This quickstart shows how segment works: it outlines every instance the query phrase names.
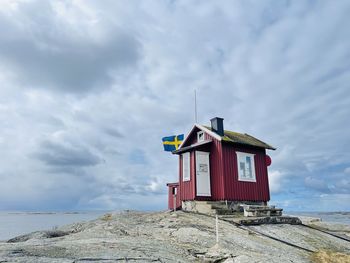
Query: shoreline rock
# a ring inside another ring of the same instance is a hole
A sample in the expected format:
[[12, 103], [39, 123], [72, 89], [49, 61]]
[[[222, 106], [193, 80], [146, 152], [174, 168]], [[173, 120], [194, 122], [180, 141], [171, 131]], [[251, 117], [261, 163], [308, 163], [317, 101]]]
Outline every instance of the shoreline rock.
[[[260, 262], [291, 262], [309, 262], [314, 259], [312, 254], [302, 250], [265, 237], [255, 233], [254, 229], [317, 252], [324, 251], [337, 253], [346, 259], [350, 254], [350, 243], [318, 231], [298, 225], [263, 225], [251, 227], [251, 231], [240, 229], [225, 221], [219, 221], [219, 244], [216, 244], [215, 227], [215, 220], [203, 215], [180, 212], [156, 212], [148, 213], [133, 211], [125, 211], [120, 213], [107, 214], [98, 219], [83, 223], [79, 223], [63, 226], [55, 230], [34, 232], [11, 239], [7, 242], [0, 242], [0, 262], [121, 262]], [[337, 231], [349, 234], [350, 229], [337, 227]], [[315, 224], [322, 223], [322, 227], [326, 227], [322, 222], [311, 222]], [[328, 223], [327, 227], [333, 227]]]

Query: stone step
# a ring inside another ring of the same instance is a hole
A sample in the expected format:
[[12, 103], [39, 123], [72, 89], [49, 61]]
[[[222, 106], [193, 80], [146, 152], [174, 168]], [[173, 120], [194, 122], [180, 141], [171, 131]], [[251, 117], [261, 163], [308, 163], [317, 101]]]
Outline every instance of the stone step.
[[213, 209], [215, 212], [215, 214], [220, 215], [231, 215], [235, 213], [235, 212], [229, 209]]
[[239, 223], [243, 225], [252, 225], [271, 224], [288, 224], [297, 225], [302, 223], [300, 219], [297, 217], [281, 216], [277, 216], [275, 217], [263, 217], [259, 218], [249, 219], [240, 220]]
[[249, 205], [245, 205], [244, 207], [243, 205], [244, 211], [244, 216], [248, 217], [271, 216], [282, 216], [282, 213], [283, 209], [279, 208], [275, 208], [275, 206], [259, 206]]
[[227, 205], [226, 207], [226, 204], [211, 204], [211, 208], [214, 209], [229, 209]]

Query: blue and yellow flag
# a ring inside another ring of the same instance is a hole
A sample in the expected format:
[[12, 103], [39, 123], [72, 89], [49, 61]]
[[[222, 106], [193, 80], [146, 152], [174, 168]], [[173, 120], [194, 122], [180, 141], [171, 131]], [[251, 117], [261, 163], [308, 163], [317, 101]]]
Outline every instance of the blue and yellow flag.
[[178, 149], [178, 148], [181, 144], [184, 139], [184, 134], [180, 134], [182, 135], [176, 135], [165, 137], [162, 138], [164, 149], [164, 151], [174, 151]]

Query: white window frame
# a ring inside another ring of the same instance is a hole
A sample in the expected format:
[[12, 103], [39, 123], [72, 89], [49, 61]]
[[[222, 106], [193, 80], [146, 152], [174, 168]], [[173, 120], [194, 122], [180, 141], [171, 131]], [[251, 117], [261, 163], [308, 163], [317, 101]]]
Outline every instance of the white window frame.
[[[244, 152], [238, 152], [238, 151], [236, 152], [237, 158], [237, 164], [238, 180], [241, 181], [252, 182], [256, 182], [255, 163], [255, 154], [248, 153]], [[240, 163], [243, 162], [245, 163], [245, 167], [247, 165], [246, 161], [246, 157], [250, 157], [251, 163], [251, 173], [252, 177], [251, 178], [247, 177], [243, 177], [241, 174]]]
[[[205, 138], [204, 133], [204, 131], [200, 131], [198, 132], [197, 133], [197, 142], [200, 142], [204, 141], [204, 136]], [[200, 137], [202, 134], [202, 139], [200, 139]]]
[[[182, 173], [183, 181], [190, 181], [190, 152], [187, 152], [182, 154]], [[185, 161], [186, 158], [186, 163]]]

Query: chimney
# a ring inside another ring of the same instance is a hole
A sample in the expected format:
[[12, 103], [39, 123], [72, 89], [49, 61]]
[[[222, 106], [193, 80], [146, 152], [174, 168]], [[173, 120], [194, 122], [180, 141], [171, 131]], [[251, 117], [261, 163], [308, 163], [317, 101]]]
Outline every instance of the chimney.
[[211, 119], [211, 130], [218, 134], [218, 135], [223, 136], [224, 136], [224, 132], [223, 121], [225, 119], [218, 117], [216, 117]]

